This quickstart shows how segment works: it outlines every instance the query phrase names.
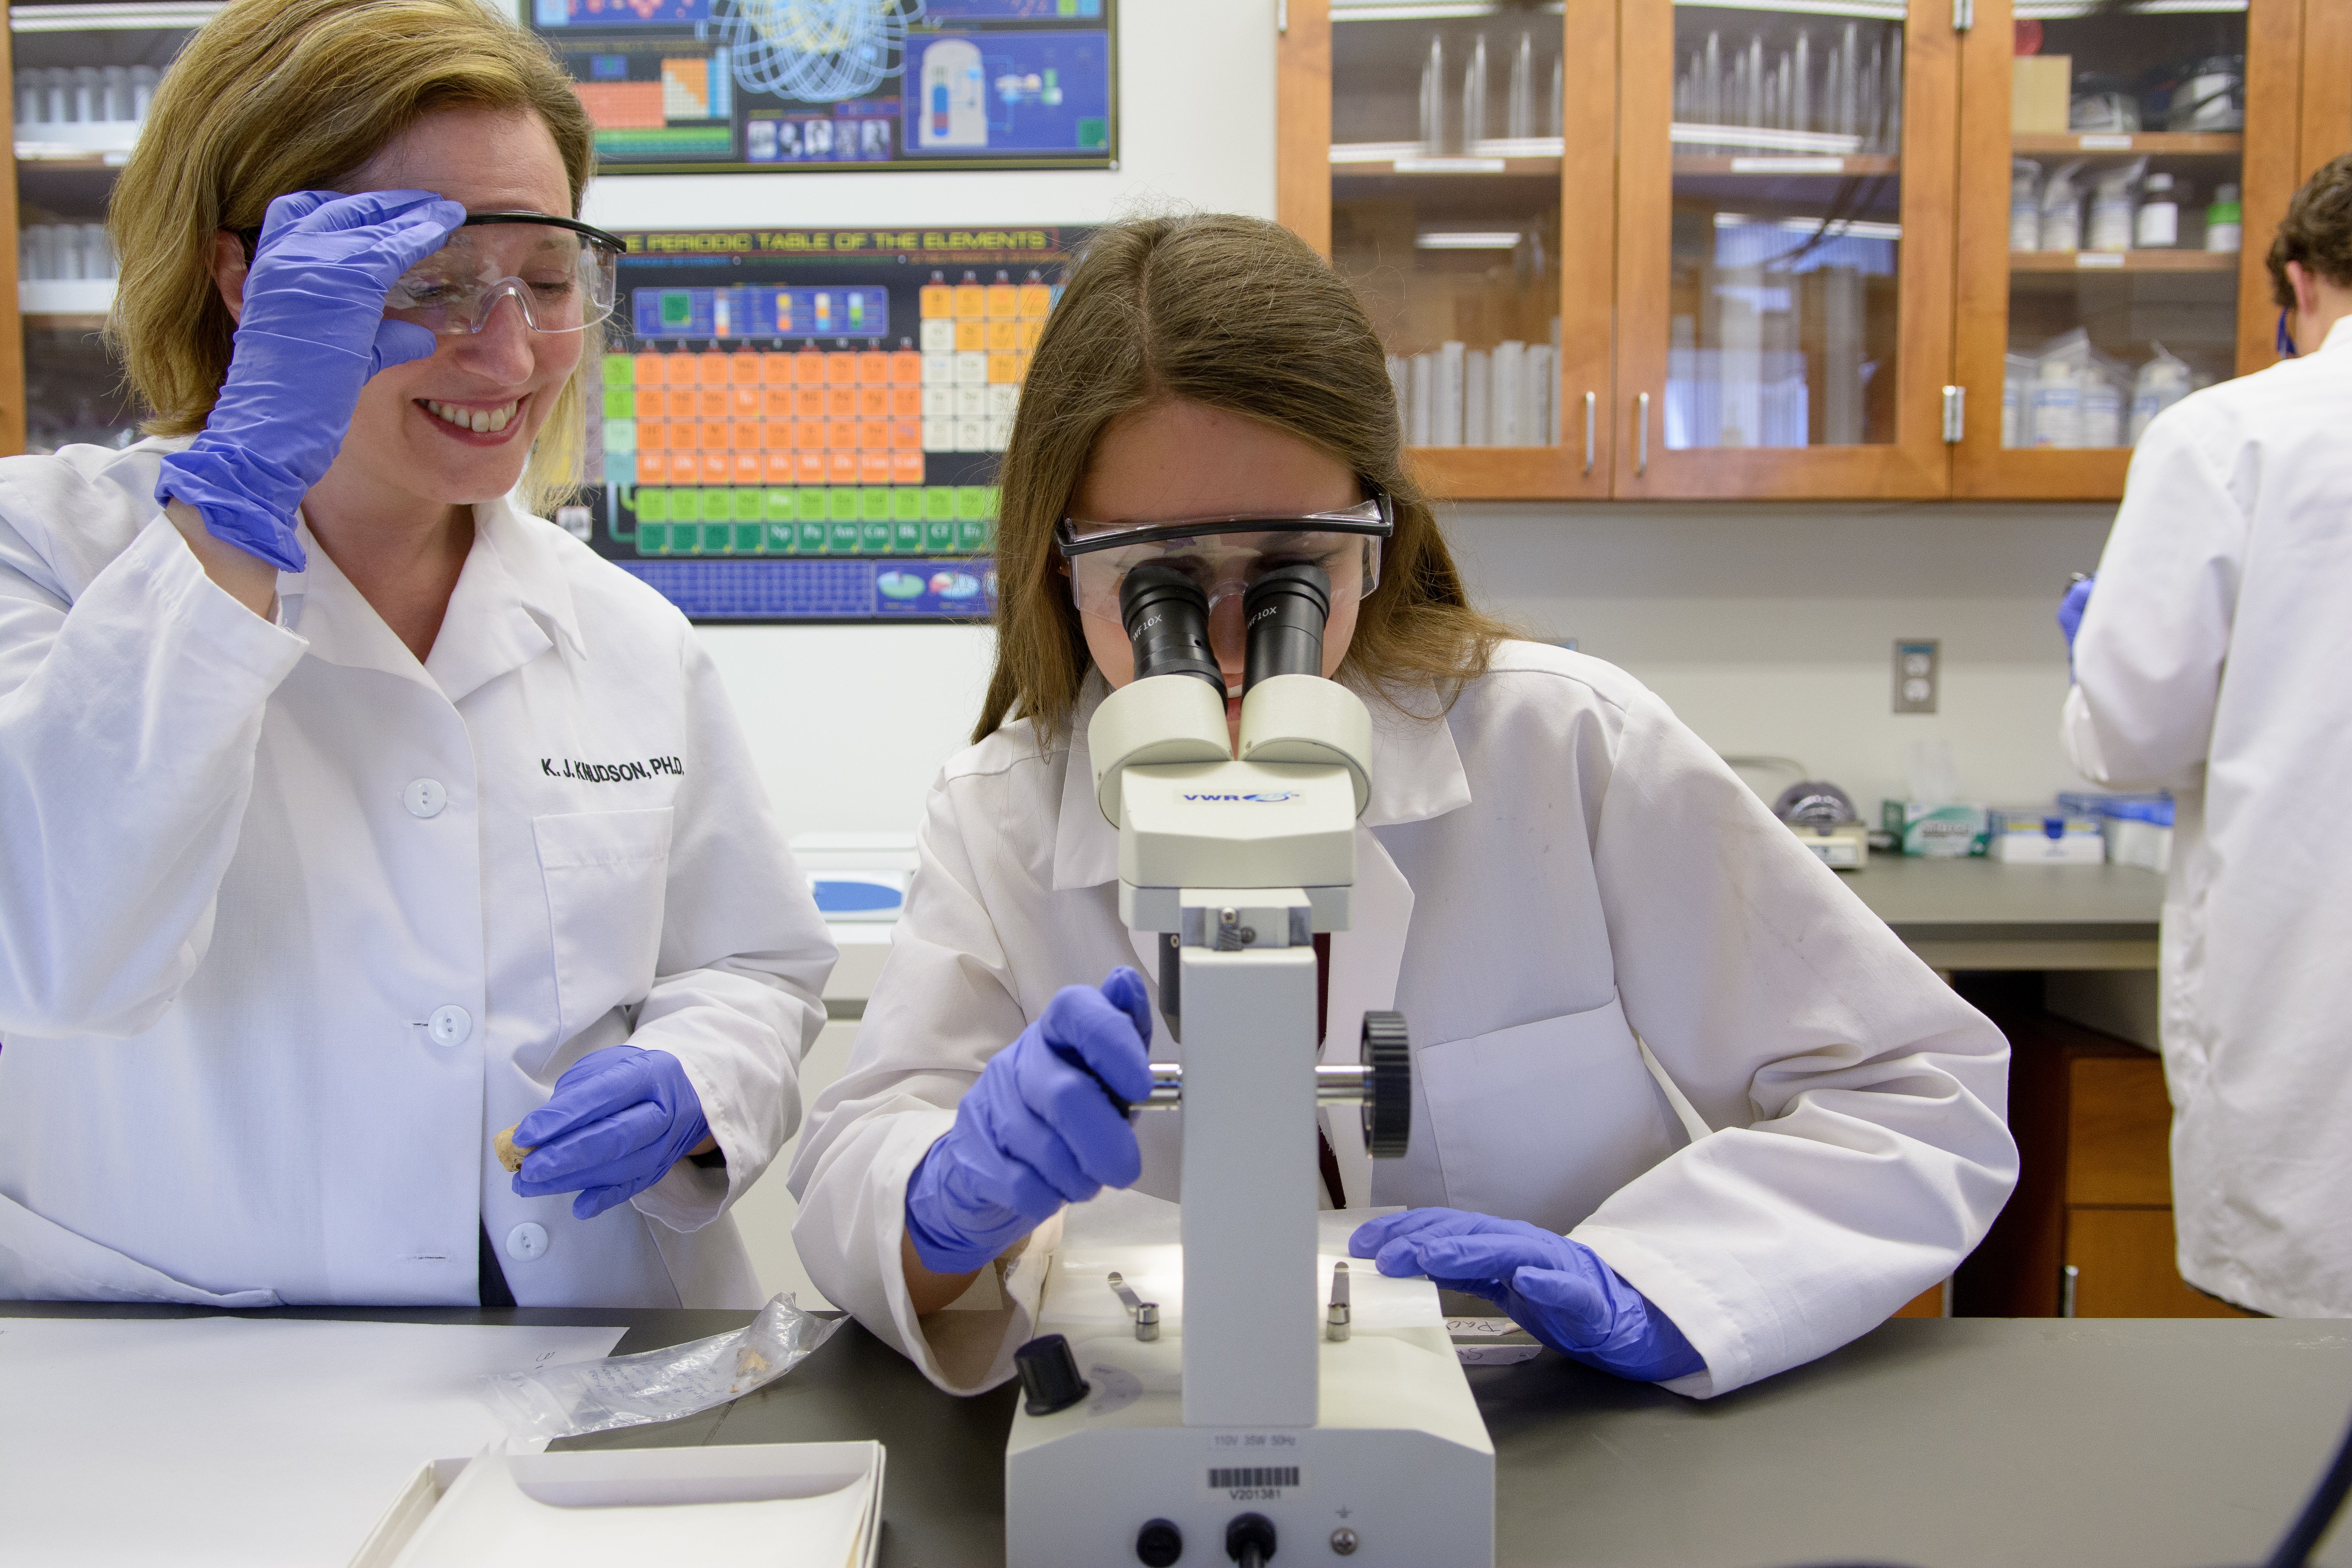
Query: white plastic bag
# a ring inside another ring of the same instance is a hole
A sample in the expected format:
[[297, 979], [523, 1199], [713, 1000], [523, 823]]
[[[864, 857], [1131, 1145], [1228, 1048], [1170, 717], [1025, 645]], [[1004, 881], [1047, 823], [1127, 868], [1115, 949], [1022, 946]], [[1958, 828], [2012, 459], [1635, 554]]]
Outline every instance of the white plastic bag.
[[819, 1319], [799, 1310], [792, 1294], [774, 1297], [751, 1323], [739, 1331], [636, 1355], [562, 1364], [520, 1373], [499, 1374], [482, 1379], [476, 1394], [518, 1437], [549, 1439], [677, 1419], [732, 1400], [785, 1374], [838, 1330], [845, 1319]]

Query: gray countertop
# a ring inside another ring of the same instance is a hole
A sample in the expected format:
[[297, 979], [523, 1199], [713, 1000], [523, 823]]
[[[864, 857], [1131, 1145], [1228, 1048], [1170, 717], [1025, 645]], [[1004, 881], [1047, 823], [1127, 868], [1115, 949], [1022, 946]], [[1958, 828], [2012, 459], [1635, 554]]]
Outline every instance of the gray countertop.
[[2165, 880], [2158, 873], [2130, 866], [2016, 866], [1986, 858], [1929, 859], [1873, 853], [1864, 869], [1841, 874], [1841, 879], [1927, 962], [1943, 969], [2153, 969]]
[[[1470, 1377], [1496, 1449], [1499, 1568], [1724, 1568], [1863, 1561], [1934, 1567], [2064, 1563], [2071, 1568], [2202, 1568], [2261, 1562], [2333, 1450], [2352, 1405], [2352, 1323], [2270, 1321], [1976, 1320], [1895, 1320], [1821, 1361], [1715, 1401], [1696, 1402], [1597, 1373], [1549, 1353], [1518, 1366], [1472, 1369]], [[1003, 1446], [1014, 1389], [960, 1401], [934, 1391], [904, 1360], [853, 1324], [784, 1379], [739, 1402], [677, 1422], [566, 1442], [581, 1448], [876, 1437], [889, 1449], [882, 1562], [893, 1568], [988, 1568], [1001, 1563]], [[633, 1353], [739, 1326], [741, 1312], [296, 1310], [282, 1315], [412, 1321], [563, 1321], [630, 1324], [615, 1353]], [[0, 1315], [186, 1316], [192, 1309], [0, 1303]], [[2320, 1559], [2344, 1568], [2352, 1556], [2339, 1544]]]

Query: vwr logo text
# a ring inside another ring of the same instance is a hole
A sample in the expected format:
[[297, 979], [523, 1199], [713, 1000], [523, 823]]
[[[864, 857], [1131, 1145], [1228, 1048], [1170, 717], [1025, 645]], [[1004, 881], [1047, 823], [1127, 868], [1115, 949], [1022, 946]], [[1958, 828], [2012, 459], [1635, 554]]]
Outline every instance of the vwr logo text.
[[1219, 794], [1188, 793], [1180, 797], [1188, 802], [1216, 803], [1246, 803], [1269, 804], [1285, 802], [1298, 798], [1297, 792], [1286, 791], [1252, 794]]

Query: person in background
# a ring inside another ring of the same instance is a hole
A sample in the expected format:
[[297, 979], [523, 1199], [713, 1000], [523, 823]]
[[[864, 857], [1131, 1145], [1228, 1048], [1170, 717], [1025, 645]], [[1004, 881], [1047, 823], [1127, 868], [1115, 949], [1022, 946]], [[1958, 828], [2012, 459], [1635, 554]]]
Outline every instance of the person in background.
[[[997, 664], [972, 748], [948, 763], [929, 794], [918, 871], [844, 1076], [820, 1098], [793, 1169], [798, 1248], [814, 1281], [946, 1389], [969, 1394], [1005, 1380], [1031, 1325], [1036, 1269], [1010, 1269], [1011, 1313], [940, 1312], [1071, 1204], [1114, 1185], [1179, 1196], [1181, 1112], [1129, 1123], [1101, 1091], [1145, 1099], [1149, 1060], [1177, 1058], [1117, 900], [1118, 835], [1095, 805], [1087, 722], [1133, 668], [1114, 581], [1121, 559], [1217, 574], [1310, 560], [1333, 584], [1324, 671], [1361, 693], [1373, 717], [1370, 801], [1358, 831], [1352, 927], [1331, 940], [1325, 1060], [1353, 1060], [1365, 1010], [1401, 1007], [1414, 1039], [1411, 1152], [1374, 1166], [1350, 1115], [1325, 1118], [1324, 1199], [1333, 1207], [1409, 1205], [1355, 1231], [1355, 1254], [1492, 1300], [1550, 1347], [1612, 1372], [1701, 1396], [1737, 1388], [1843, 1345], [1953, 1271], [2008, 1197], [2018, 1166], [2003, 1118], [2007, 1042], [1901, 943], [1654, 694], [1599, 659], [1513, 638], [1471, 607], [1429, 503], [1410, 482], [1381, 343], [1349, 286], [1286, 230], [1252, 218], [1210, 216], [1114, 224], [1090, 240], [1036, 348], [1003, 470]], [[1213, 637], [1236, 721], [1244, 657], [1237, 594], [1212, 612]]]
[[[797, 1116], [794, 1075], [835, 952], [771, 816], [718, 677], [681, 616], [508, 493], [551, 501], [574, 477], [600, 320], [611, 310], [616, 241], [576, 220], [593, 163], [592, 125], [552, 58], [477, 0], [231, 0], [170, 68], [114, 198], [120, 345], [155, 438], [0, 461], [0, 1298], [271, 1304], [758, 1306], [761, 1296], [726, 1208], [772, 1161]], [[513, 1123], [530, 1152], [510, 1182], [493, 1136]]]
[[2126, 492], [2095, 578], [2075, 584], [2061, 606], [2075, 677], [2061, 721], [2065, 750], [2084, 778], [2119, 789], [2171, 789], [2177, 815], [2161, 932], [2161, 1043], [2174, 1112], [2171, 1163], [2179, 1273], [2193, 1286], [2232, 1303], [2278, 1316], [2352, 1316], [2352, 919], [2345, 914], [2352, 851], [2335, 819], [2352, 763], [2352, 153], [2323, 166], [2293, 198], [2267, 257], [2281, 318], [2282, 363], [2189, 395], [2152, 422], [2132, 458]]

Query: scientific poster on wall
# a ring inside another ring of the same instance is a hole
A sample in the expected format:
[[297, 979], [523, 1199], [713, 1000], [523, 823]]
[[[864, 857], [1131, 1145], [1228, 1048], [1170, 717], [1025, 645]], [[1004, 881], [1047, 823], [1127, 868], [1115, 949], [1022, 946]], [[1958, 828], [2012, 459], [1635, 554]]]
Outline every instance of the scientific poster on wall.
[[1098, 168], [1113, 166], [1116, 153], [1116, 0], [524, 0], [531, 26], [559, 53], [595, 124], [601, 174], [977, 168]]
[[589, 494], [558, 519], [698, 620], [981, 620], [994, 613], [994, 481], [1031, 356], [1085, 227], [1013, 226], [631, 231], [590, 410]]

